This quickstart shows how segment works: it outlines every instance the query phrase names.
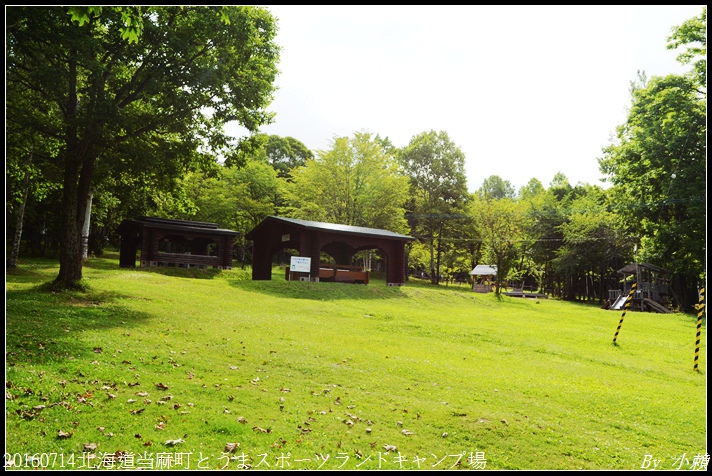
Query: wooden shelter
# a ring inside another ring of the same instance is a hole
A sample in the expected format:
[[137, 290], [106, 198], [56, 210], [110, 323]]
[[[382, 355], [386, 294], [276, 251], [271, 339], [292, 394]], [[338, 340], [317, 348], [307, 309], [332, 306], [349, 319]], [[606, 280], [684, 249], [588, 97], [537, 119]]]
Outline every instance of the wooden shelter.
[[[493, 284], [497, 274], [496, 265], [486, 265], [478, 264], [469, 274], [473, 276], [472, 285], [472, 291], [480, 293], [487, 293], [491, 292], [493, 288]], [[480, 282], [478, 284], [478, 277]]]
[[637, 282], [636, 289], [631, 299], [630, 310], [651, 311], [662, 313], [671, 313], [670, 309], [672, 294], [672, 288], [670, 284], [670, 272], [664, 269], [648, 263], [632, 263], [617, 271], [622, 277], [622, 289], [609, 290], [608, 309], [619, 310], [623, 308], [633, 284]]
[[[379, 249], [386, 257], [386, 280], [388, 285], [404, 285], [406, 277], [405, 244], [415, 238], [386, 230], [296, 219], [274, 216], [269, 216], [245, 236], [253, 242], [252, 280], [271, 280], [272, 256], [281, 249], [296, 249], [300, 257], [311, 257], [309, 273], [294, 273], [287, 270], [286, 278], [293, 279], [329, 280], [344, 282], [357, 282], [368, 283], [368, 270], [352, 266], [352, 258], [360, 250]], [[322, 251], [335, 259], [335, 265], [325, 265], [319, 261]]]
[[136, 267], [137, 253], [140, 249], [140, 267], [164, 266], [232, 269], [232, 261], [233, 241], [239, 232], [226, 229], [220, 229], [216, 223], [199, 222], [142, 216], [135, 220], [124, 220], [116, 230], [121, 238], [119, 267]]

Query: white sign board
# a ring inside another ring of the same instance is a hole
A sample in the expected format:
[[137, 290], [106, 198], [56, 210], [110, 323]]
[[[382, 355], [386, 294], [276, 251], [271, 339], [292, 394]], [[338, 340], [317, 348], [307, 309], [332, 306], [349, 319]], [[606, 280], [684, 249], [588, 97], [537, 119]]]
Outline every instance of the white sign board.
[[297, 272], [305, 272], [309, 273], [311, 266], [311, 257], [302, 257], [292, 256], [290, 264], [290, 271]]

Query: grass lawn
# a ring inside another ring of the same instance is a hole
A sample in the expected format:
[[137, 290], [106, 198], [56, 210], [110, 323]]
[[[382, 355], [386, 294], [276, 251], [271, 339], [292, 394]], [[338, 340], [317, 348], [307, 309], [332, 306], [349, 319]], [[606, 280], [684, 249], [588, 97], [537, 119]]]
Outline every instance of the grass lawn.
[[466, 285], [436, 286], [413, 281], [402, 287], [389, 287], [376, 278], [367, 286], [336, 283], [286, 282], [282, 271], [275, 269], [272, 281], [250, 281], [249, 272], [184, 269], [118, 269], [118, 253], [107, 253], [103, 259], [89, 259], [83, 273], [90, 292], [54, 294], [42, 290], [58, 273], [57, 261], [28, 259], [6, 273], [6, 467], [68, 469], [95, 467], [198, 469], [464, 469], [642, 469], [691, 469], [707, 451], [707, 384], [706, 321], [703, 325], [698, 372], [693, 372], [697, 315], [627, 312], [615, 345], [612, 341], [622, 312], [555, 300], [533, 300], [472, 293]]

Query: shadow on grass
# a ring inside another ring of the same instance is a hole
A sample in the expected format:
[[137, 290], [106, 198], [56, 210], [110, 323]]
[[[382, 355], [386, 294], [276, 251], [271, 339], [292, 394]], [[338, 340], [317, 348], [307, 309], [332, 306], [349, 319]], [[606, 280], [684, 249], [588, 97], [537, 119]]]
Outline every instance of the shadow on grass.
[[[199, 279], [212, 279], [222, 273], [222, 270], [211, 268], [202, 269], [198, 268], [162, 267], [139, 268], [120, 268], [123, 270], [134, 272], [142, 272], [158, 274], [166, 276], [175, 277]], [[102, 269], [109, 269], [113, 270], [118, 269], [114, 266], [110, 266]]]
[[39, 285], [27, 290], [6, 292], [6, 365], [11, 366], [20, 363], [42, 364], [82, 358], [90, 355], [95, 351], [76, 337], [86, 330], [119, 327], [134, 329], [153, 316], [147, 313], [139, 312], [114, 304], [117, 299], [125, 297], [117, 293], [103, 292], [72, 292], [52, 293], [44, 291], [46, 285]]
[[352, 299], [357, 300], [380, 299], [399, 299], [407, 298], [399, 286], [387, 286], [384, 280], [372, 280], [368, 285], [345, 283], [288, 281], [283, 278], [273, 275], [271, 280], [254, 281], [250, 280], [227, 280], [231, 285], [244, 291], [258, 293], [282, 298], [301, 299], [321, 301]]

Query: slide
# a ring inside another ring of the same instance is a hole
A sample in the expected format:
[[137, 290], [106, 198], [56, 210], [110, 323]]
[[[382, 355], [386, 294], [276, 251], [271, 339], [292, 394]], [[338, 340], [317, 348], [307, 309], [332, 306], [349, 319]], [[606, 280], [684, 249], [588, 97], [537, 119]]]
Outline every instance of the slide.
[[629, 295], [620, 295], [613, 304], [610, 308], [610, 309], [615, 310], [619, 310], [623, 309], [623, 307], [628, 296]]

